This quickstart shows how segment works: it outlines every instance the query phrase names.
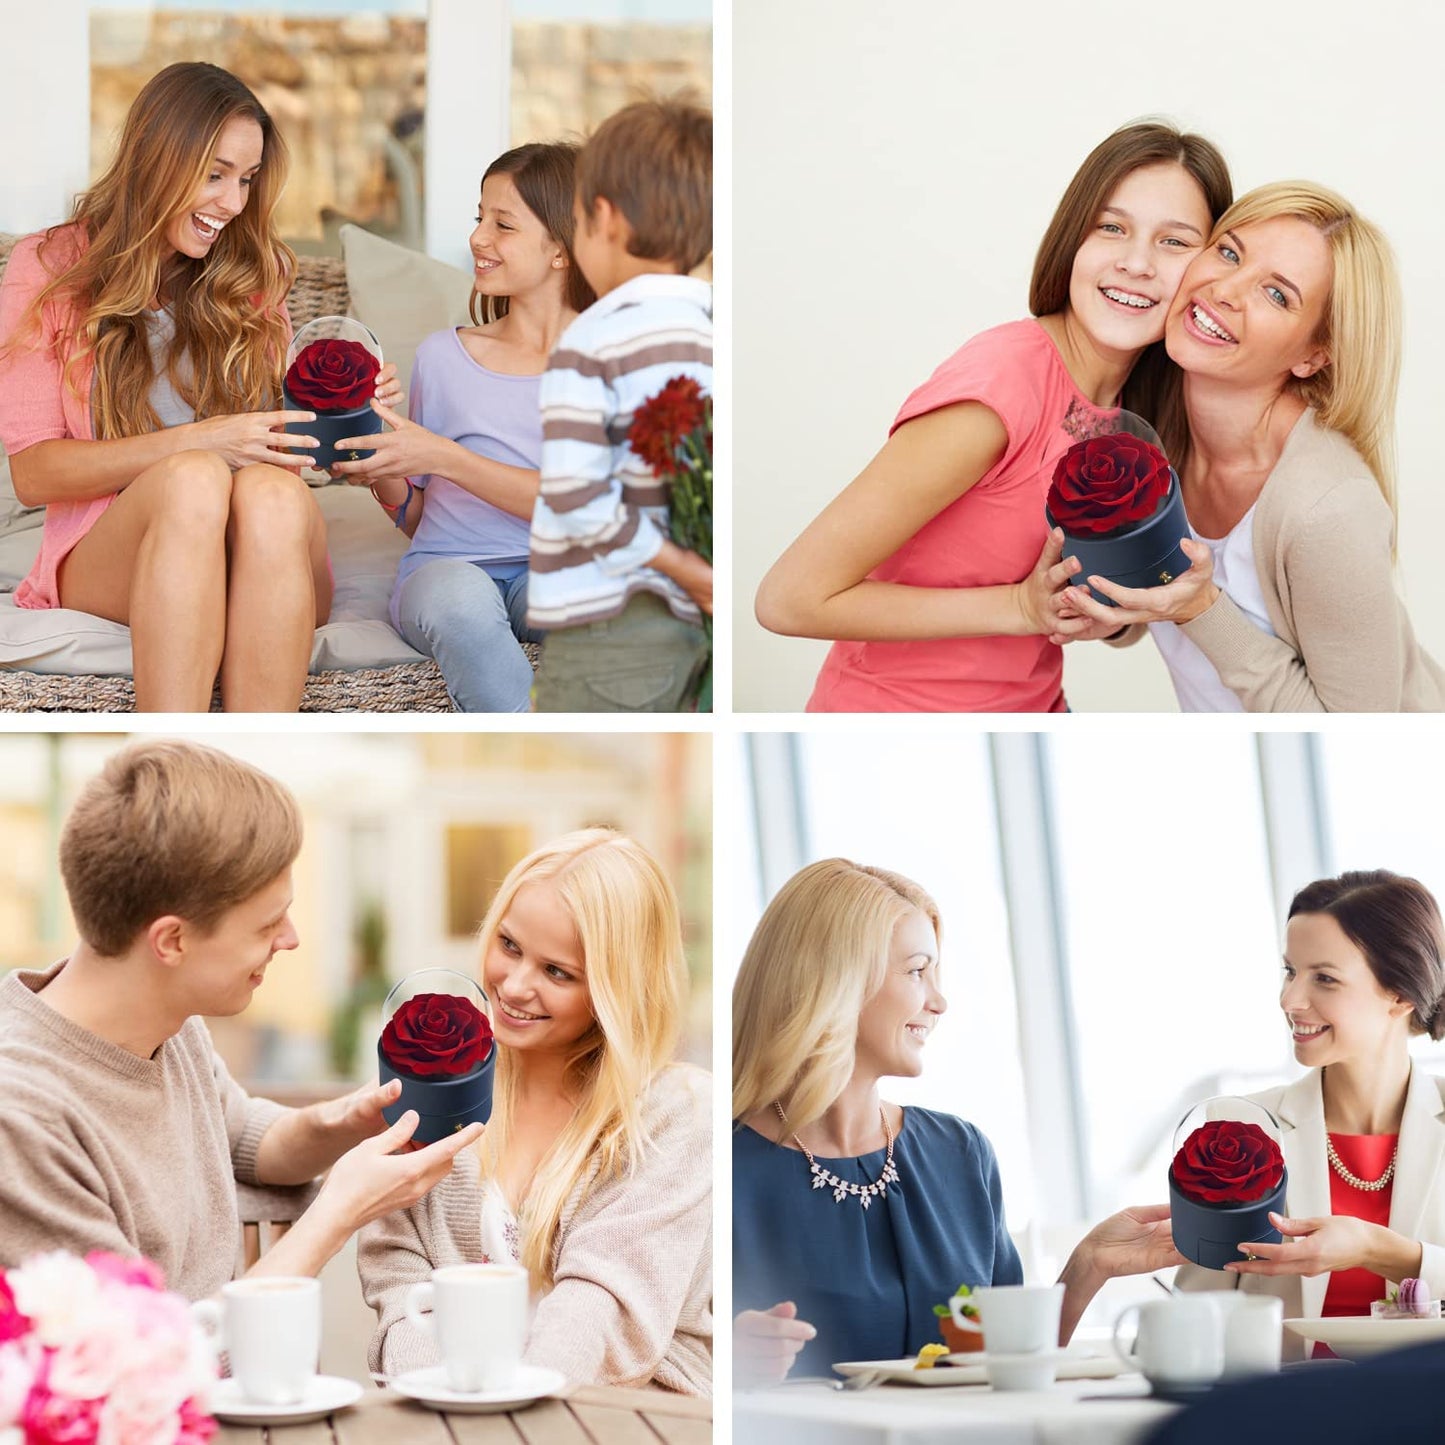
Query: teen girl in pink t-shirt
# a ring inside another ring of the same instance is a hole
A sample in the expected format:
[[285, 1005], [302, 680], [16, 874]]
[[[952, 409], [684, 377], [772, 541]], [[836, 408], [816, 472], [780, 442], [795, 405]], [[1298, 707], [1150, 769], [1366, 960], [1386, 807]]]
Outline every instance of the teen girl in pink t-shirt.
[[1054, 464], [1068, 445], [1098, 430], [1119, 405], [1151, 419], [1175, 459], [1187, 449], [1177, 373], [1161, 349], [1164, 318], [1183, 272], [1232, 198], [1226, 163], [1210, 143], [1161, 123], [1125, 126], [1094, 149], [1070, 184], [1040, 245], [1031, 285], [1031, 319], [996, 328], [971, 340], [906, 401], [882, 450], [774, 565], [758, 591], [757, 617], [777, 633], [835, 639], [808, 704], [810, 711], [1063, 711], [1061, 647], [1051, 642], [1057, 595], [1076, 567], [1060, 561], [1062, 537], [1046, 532], [1044, 501]]

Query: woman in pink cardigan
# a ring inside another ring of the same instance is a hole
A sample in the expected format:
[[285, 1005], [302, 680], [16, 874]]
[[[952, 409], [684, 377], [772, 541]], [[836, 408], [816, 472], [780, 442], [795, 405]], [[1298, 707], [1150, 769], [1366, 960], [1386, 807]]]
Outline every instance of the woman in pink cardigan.
[[[312, 439], [277, 435], [284, 422], [312, 420], [312, 413], [275, 411], [290, 327], [284, 301], [294, 275], [294, 256], [276, 234], [272, 215], [288, 170], [285, 146], [263, 107], [241, 81], [211, 64], [185, 63], [169, 66], [147, 83], [131, 107], [112, 166], [77, 202], [71, 222], [18, 242], [0, 286], [0, 429], [20, 501], [47, 506], [40, 556], [15, 596], [20, 607], [69, 607], [130, 626], [138, 710], [207, 711], [218, 672], [227, 710], [295, 710], [301, 699], [315, 627], [326, 619], [332, 598], [324, 522], [299, 473], [303, 458], [280, 447], [315, 446]], [[391, 372], [377, 380], [382, 401], [400, 398]]]

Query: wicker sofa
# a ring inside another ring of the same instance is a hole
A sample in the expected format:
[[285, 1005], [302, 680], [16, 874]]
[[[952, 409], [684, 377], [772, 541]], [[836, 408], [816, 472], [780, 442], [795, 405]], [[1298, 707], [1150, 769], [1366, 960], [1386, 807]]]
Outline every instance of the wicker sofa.
[[[328, 485], [317, 493], [327, 520], [336, 587], [331, 620], [318, 631], [301, 711], [450, 712], [451, 704], [436, 665], [413, 650], [390, 628], [385, 601], [404, 543], [364, 489]], [[11, 522], [0, 538], [0, 711], [98, 712], [134, 710], [128, 629], [75, 612], [25, 613], [10, 596], [38, 550], [40, 509], [21, 509], [14, 499], [6, 466], [0, 462]], [[319, 315], [349, 313], [351, 304], [345, 264], [340, 258], [303, 257], [288, 305], [296, 327]], [[0, 275], [16, 238], [0, 235]]]

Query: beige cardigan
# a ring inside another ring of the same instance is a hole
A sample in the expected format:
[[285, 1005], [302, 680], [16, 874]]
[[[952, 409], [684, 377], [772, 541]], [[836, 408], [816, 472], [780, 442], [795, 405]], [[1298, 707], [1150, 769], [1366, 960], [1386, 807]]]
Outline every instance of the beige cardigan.
[[[1392, 1186], [1389, 1228], [1422, 1244], [1420, 1273], [1436, 1299], [1445, 1294], [1445, 1088], [1445, 1079], [1428, 1074], [1416, 1065], [1411, 1070], [1398, 1139], [1396, 1170]], [[1296, 1219], [1331, 1215], [1330, 1182], [1320, 1070], [1314, 1068], [1293, 1084], [1246, 1096], [1269, 1110], [1280, 1123], [1280, 1142], [1288, 1173], [1285, 1214]], [[1319, 1318], [1331, 1275], [1238, 1275], [1187, 1264], [1179, 1268], [1175, 1284], [1182, 1289], [1238, 1289], [1282, 1298], [1285, 1318]], [[1298, 1336], [1286, 1332], [1287, 1358], [1304, 1358], [1304, 1348]]]
[[[555, 1286], [536, 1304], [523, 1357], [528, 1363], [555, 1368], [576, 1384], [656, 1385], [684, 1394], [711, 1394], [711, 1077], [700, 1069], [675, 1064], [657, 1079], [644, 1099], [644, 1124], [652, 1140], [627, 1178], [579, 1183], [564, 1208], [553, 1256]], [[437, 1362], [436, 1344], [406, 1321], [404, 1304], [411, 1285], [430, 1277], [432, 1269], [481, 1260], [480, 1221], [481, 1197], [474, 1154], [464, 1150], [448, 1176], [415, 1206], [367, 1225], [359, 1237], [358, 1264], [364, 1295], [379, 1315], [369, 1354], [371, 1367], [394, 1374]]]
[[1310, 408], [1297, 421], [1257, 500], [1253, 529], [1254, 560], [1274, 638], [1257, 628], [1227, 594], [1181, 629], [1212, 662], [1222, 680], [1250, 712], [1445, 711], [1445, 671], [1420, 648], [1396, 589], [1391, 557], [1392, 516], [1364, 460], [1343, 436], [1320, 426]]

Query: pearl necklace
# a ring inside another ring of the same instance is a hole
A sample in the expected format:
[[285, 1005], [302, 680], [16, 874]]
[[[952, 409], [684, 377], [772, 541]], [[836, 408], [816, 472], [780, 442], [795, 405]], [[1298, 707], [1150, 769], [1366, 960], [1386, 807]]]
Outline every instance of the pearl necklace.
[[1376, 1181], [1366, 1181], [1351, 1173], [1345, 1166], [1336, 1150], [1332, 1140], [1327, 1132], [1327, 1157], [1332, 1168], [1346, 1183], [1359, 1190], [1367, 1192], [1377, 1192], [1385, 1188], [1392, 1179], [1398, 1155], [1398, 1141], [1383, 1174]]
[[[887, 1154], [883, 1168], [877, 1180], [865, 1185], [843, 1180], [822, 1167], [794, 1132], [790, 1137], [808, 1161], [812, 1178], [812, 1189], [832, 1189], [834, 1201], [840, 1203], [850, 1195], [858, 1197], [865, 1211], [869, 1208], [872, 1198], [886, 1196], [888, 1185], [901, 1182], [893, 1162], [894, 1138], [889, 1128], [886, 1114], [880, 1104], [880, 1116], [887, 1143]], [[773, 1106], [782, 1124], [786, 1127], [787, 1119], [780, 1102], [775, 1100]]]

